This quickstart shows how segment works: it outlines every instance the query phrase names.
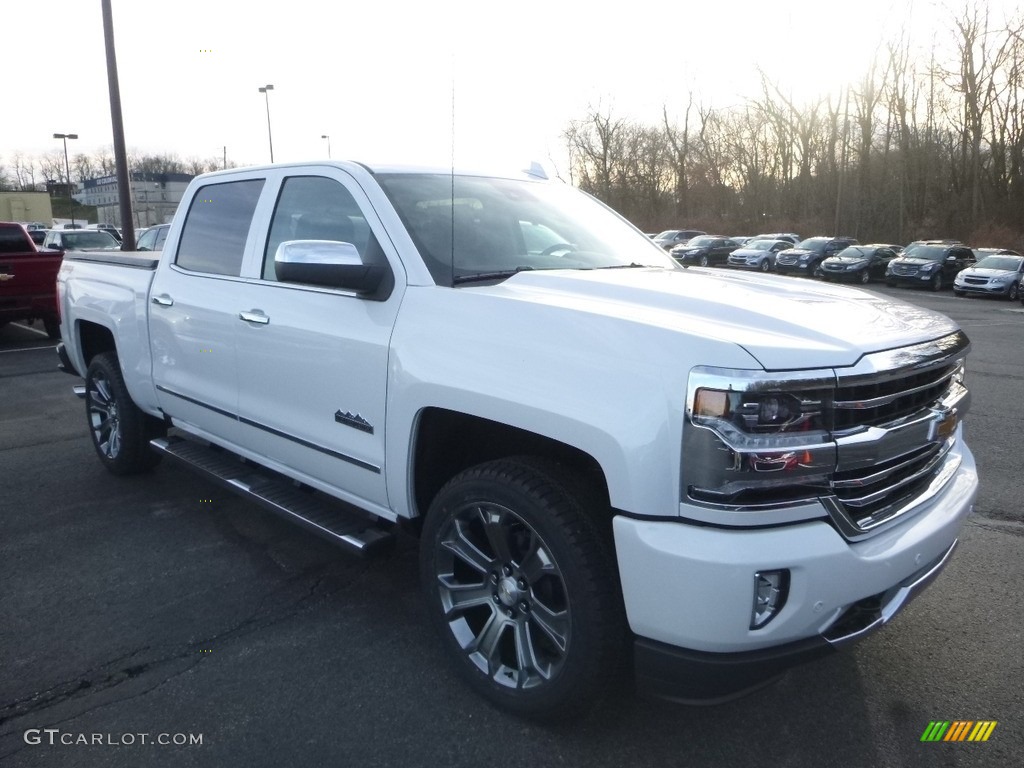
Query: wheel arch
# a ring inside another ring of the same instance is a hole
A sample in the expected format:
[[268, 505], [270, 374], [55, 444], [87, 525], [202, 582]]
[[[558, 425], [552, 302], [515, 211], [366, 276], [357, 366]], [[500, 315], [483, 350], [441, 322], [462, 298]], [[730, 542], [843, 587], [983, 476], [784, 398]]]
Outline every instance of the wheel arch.
[[420, 412], [413, 437], [410, 461], [411, 514], [421, 520], [432, 500], [449, 479], [469, 467], [488, 461], [515, 456], [530, 456], [546, 459], [566, 468], [597, 494], [604, 509], [608, 508], [609, 494], [607, 478], [599, 462], [592, 456], [579, 448], [540, 434], [478, 416], [436, 407], [427, 407]]

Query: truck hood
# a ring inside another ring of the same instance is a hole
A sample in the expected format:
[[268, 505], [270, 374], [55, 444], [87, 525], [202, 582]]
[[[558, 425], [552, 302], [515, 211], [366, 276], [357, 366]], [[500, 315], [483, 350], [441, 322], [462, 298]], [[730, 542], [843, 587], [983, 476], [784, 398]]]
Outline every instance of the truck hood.
[[582, 271], [524, 271], [496, 285], [459, 288], [493, 294], [497, 297], [554, 306], [580, 312], [620, 317], [625, 321], [658, 327], [738, 345], [748, 352], [767, 370], [791, 370], [851, 366], [868, 353], [914, 344], [953, 333], [959, 327], [944, 315], [864, 290], [783, 277], [699, 269], [626, 268]]

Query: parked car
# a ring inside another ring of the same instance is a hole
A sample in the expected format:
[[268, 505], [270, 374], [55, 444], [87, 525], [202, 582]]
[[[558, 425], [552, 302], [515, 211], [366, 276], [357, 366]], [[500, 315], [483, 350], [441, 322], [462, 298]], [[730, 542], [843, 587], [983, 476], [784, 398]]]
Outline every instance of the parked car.
[[707, 235], [695, 237], [685, 244], [678, 245], [671, 249], [670, 254], [676, 261], [682, 264], [695, 265], [705, 267], [717, 264], [725, 264], [730, 253], [740, 247], [732, 240], [723, 236]]
[[848, 246], [860, 244], [854, 237], [839, 237], [815, 236], [804, 240], [794, 247], [780, 252], [776, 258], [776, 271], [782, 274], [793, 274], [805, 276], [820, 276], [820, 267], [824, 259], [837, 254]]
[[28, 229], [27, 232], [31, 240], [38, 246], [42, 246], [43, 243], [48, 232], [46, 229], [40, 229]]
[[728, 255], [727, 266], [736, 268], [756, 270], [763, 272], [773, 271], [777, 253], [793, 246], [789, 240], [753, 239]]
[[[973, 265], [959, 272], [954, 279], [953, 291], [956, 296], [973, 295], [987, 295], [1004, 296], [1012, 302], [1021, 296], [1021, 285], [1024, 278], [1024, 257], [1012, 251], [1006, 251], [996, 255], [986, 256]], [[982, 249], [973, 249], [975, 253]]]
[[708, 234], [700, 230], [684, 229], [686, 230], [667, 230], [660, 233], [654, 238], [654, 242], [666, 250], [670, 250], [677, 245], [686, 243], [693, 238], [699, 236]]
[[890, 262], [885, 274], [886, 284], [891, 287], [900, 286], [914, 286], [927, 287], [934, 291], [938, 291], [954, 282], [956, 275], [963, 269], [974, 264], [975, 258], [971, 249], [955, 241], [916, 241], [906, 247], [901, 254]]
[[821, 265], [822, 277], [829, 281], [854, 281], [865, 285], [873, 279], [884, 280], [887, 266], [897, 255], [890, 246], [882, 244], [849, 246], [834, 256], [826, 258]]
[[120, 244], [112, 235], [107, 232], [96, 230], [51, 230], [44, 240], [42, 248], [52, 250], [120, 250]]
[[746, 245], [747, 243], [751, 242], [756, 239], [751, 236], [730, 236], [729, 238], [740, 246]]
[[0, 222], [0, 327], [12, 321], [27, 321], [42, 320], [47, 334], [50, 338], [60, 338], [60, 323], [57, 306], [56, 277], [62, 262], [62, 254], [40, 251], [23, 225], [11, 222]]
[[137, 239], [136, 251], [161, 251], [170, 226], [169, 224], [160, 224], [149, 228]]

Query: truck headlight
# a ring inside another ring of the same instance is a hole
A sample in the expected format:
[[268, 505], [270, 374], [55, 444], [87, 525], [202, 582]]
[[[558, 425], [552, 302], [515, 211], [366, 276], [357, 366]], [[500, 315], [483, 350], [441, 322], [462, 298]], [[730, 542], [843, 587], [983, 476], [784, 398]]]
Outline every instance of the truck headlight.
[[687, 399], [688, 424], [684, 430], [683, 494], [695, 501], [734, 505], [765, 505], [795, 498], [810, 498], [827, 491], [829, 476], [835, 465], [836, 448], [825, 422], [835, 380], [829, 372], [799, 372], [783, 382], [771, 373], [700, 368], [691, 371]]

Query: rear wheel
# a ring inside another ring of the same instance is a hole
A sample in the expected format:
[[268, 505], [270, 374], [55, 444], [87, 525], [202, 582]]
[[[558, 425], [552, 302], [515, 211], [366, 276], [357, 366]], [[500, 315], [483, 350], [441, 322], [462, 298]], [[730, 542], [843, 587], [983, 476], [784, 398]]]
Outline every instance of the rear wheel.
[[601, 509], [555, 465], [521, 457], [488, 462], [460, 473], [439, 492], [427, 514], [421, 544], [421, 576], [429, 608], [444, 645], [458, 671], [477, 692], [501, 708], [523, 716], [565, 719], [583, 713], [616, 684], [625, 650], [626, 627], [609, 532], [600, 528], [592, 515]]
[[107, 469], [114, 474], [125, 475], [146, 471], [159, 463], [160, 455], [150, 449], [149, 441], [165, 432], [163, 423], [143, 412], [134, 404], [126, 387], [116, 354], [111, 351], [95, 356], [90, 363], [85, 378], [86, 413], [92, 439], [98, 456]]

